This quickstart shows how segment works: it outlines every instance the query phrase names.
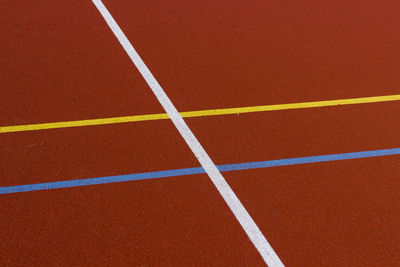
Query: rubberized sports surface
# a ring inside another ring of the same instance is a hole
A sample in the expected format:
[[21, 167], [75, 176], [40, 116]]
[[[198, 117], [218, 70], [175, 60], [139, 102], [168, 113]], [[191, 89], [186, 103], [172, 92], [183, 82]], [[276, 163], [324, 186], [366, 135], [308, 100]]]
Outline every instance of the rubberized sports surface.
[[276, 266], [400, 266], [400, 3], [396, 1], [243, 1], [165, 1], [93, 0], [37, 1], [3, 0], [0, 6], [0, 220], [0, 266], [11, 266]]

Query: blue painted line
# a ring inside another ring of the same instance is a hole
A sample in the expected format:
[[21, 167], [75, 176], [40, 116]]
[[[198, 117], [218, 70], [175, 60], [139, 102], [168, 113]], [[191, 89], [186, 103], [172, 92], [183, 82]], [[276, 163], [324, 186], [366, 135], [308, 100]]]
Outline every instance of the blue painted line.
[[400, 148], [389, 149], [368, 151], [347, 153], [316, 156], [294, 158], [275, 160], [233, 164], [220, 165], [218, 168], [221, 172], [227, 171], [231, 171], [251, 169], [264, 168], [280, 166], [284, 166], [301, 164], [323, 162], [345, 160], [363, 158], [375, 157], [392, 155], [396, 155], [400, 154]]
[[[5, 194], [31, 191], [55, 189], [103, 184], [141, 180], [172, 177], [205, 173], [202, 167], [196, 167], [194, 168], [190, 168], [162, 171], [133, 174], [95, 178], [61, 181], [35, 184], [31, 184], [14, 186], [0, 187], [0, 194]], [[389, 149], [336, 154], [294, 158], [255, 162], [219, 165], [217, 167], [221, 172], [254, 169], [273, 167], [312, 163], [344, 160], [375, 157], [394, 155], [400, 155], [400, 148], [392, 148], [394, 149]]]
[[162, 171], [123, 175], [94, 178], [81, 179], [42, 183], [13, 186], [4, 187], [0, 187], [0, 194], [4, 194], [13, 193], [33, 191], [65, 188], [69, 188], [73, 187], [95, 185], [112, 183], [132, 181], [142, 180], [149, 179], [164, 178], [178, 176], [205, 173], [202, 167], [197, 167], [195, 168], [180, 169], [172, 170]]

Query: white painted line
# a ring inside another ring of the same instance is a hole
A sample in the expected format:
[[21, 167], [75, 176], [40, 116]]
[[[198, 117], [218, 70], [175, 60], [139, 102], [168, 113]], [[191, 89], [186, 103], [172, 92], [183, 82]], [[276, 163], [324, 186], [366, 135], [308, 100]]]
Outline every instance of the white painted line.
[[123, 47], [148, 84], [168, 115], [200, 163], [239, 222], [250, 239], [253, 243], [268, 266], [273, 267], [284, 266], [256, 224], [242, 204], [228, 184], [206, 152], [198, 141], [177, 110], [150, 71], [142, 60], [118, 25], [102, 2], [99, 0], [92, 0], [104, 19]]

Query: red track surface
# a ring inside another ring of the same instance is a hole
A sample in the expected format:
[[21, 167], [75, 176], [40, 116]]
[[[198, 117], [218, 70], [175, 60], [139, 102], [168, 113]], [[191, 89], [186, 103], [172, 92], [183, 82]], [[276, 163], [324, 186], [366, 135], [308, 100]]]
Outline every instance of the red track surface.
[[90, 1], [81, 2], [69, 0], [56, 4], [52, 1], [43, 1], [39, 4], [31, 1], [14, 0], [5, 0], [2, 5], [1, 30], [1, 46], [2, 94], [0, 100], [0, 125], [8, 125], [84, 119], [164, 112], [138, 72], [104, 23], [98, 12]]
[[[332, 108], [322, 108], [298, 110], [291, 110], [262, 113], [253, 113], [227, 116], [194, 118], [189, 119], [188, 123], [212, 158], [218, 164], [245, 162], [328, 154], [344, 153], [354, 151], [362, 151], [396, 147], [400, 147], [400, 128], [395, 126], [400, 124], [399, 109], [399, 103], [394, 103], [344, 106]], [[224, 140], [224, 142], [218, 142], [214, 140]]]
[[195, 262], [199, 265], [208, 265], [218, 263], [243, 265], [247, 264], [260, 265], [263, 261], [205, 174], [196, 176], [172, 178], [167, 180], [146, 181], [70, 189], [27, 193], [2, 198], [1, 214], [6, 214], [1, 221], [1, 257], [3, 264], [18, 265], [79, 265], [83, 266], [94, 265], [189, 265]]
[[400, 180], [393, 177], [399, 177], [399, 167], [400, 161], [398, 157], [357, 160], [288, 167], [226, 173], [225, 176], [268, 238], [287, 266], [397, 266], [400, 261], [399, 246], [399, 213], [400, 205], [399, 200]]
[[[106, 0], [105, 4], [179, 111], [397, 94], [400, 86], [400, 4], [396, 1], [302, 1], [295, 4], [284, 1], [255, 1], [251, 3], [224, 1], [167, 2]], [[263, 265], [263, 260], [205, 174], [161, 179], [12, 194], [0, 195], [0, 265], [141, 265]], [[164, 111], [103, 20], [91, 1], [42, 1], [2, 0], [0, 23], [0, 126], [157, 113]], [[398, 266], [400, 237], [400, 162], [398, 156], [231, 172], [223, 174], [286, 266]], [[0, 186], [6, 186], [195, 167], [199, 164], [170, 121], [150, 121], [137, 123], [0, 134]], [[400, 147], [399, 102], [186, 119], [187, 123], [216, 164], [234, 163]]]
[[0, 185], [7, 186], [21, 184], [35, 183], [106, 176], [193, 167], [199, 166], [199, 164], [175, 129], [171, 122], [167, 121], [156, 122], [152, 121], [143, 123], [61, 129], [37, 132], [28, 132], [17, 134], [1, 134], [0, 143], [2, 147], [0, 154], [3, 159], [1, 173], [2, 179]]
[[373, 0], [361, 1], [325, 1], [305, 0], [295, 3], [288, 1], [253, 1], [249, 3], [238, 1], [224, 1], [212, 2], [206, 1], [184, 2], [176, 0], [163, 3], [148, 1], [139, 4], [132, 1], [116, 1], [104, 0], [106, 5], [178, 109], [183, 111], [200, 109], [260, 105], [391, 94], [398, 93], [400, 58], [398, 51], [400, 46], [400, 5], [398, 1], [388, 0], [383, 4]]

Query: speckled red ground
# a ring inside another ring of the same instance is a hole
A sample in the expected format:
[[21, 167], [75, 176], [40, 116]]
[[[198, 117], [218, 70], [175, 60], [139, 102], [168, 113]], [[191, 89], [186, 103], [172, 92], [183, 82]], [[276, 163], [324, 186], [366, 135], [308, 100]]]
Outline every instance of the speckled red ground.
[[[148, 1], [104, 0], [105, 4], [179, 111], [400, 94], [400, 5], [398, 1], [319, 1], [303, 0], [299, 2], [237, 1]], [[262, 259], [206, 175], [195, 175], [161, 179], [23, 193], [0, 195], [0, 266], [60, 265], [142, 265], [257, 266], [263, 264]], [[0, 126], [97, 118], [164, 112], [90, 0], [42, 1], [2, 0], [0, 23]], [[399, 156], [386, 157], [232, 172], [223, 174], [286, 266], [396, 266], [400, 260], [398, 250], [400, 242]], [[0, 134], [0, 186], [5, 186], [194, 167], [199, 164], [170, 121], [150, 121], [138, 123]], [[188, 124], [216, 164], [235, 163], [400, 147], [400, 106], [397, 102], [284, 111], [186, 119]]]

